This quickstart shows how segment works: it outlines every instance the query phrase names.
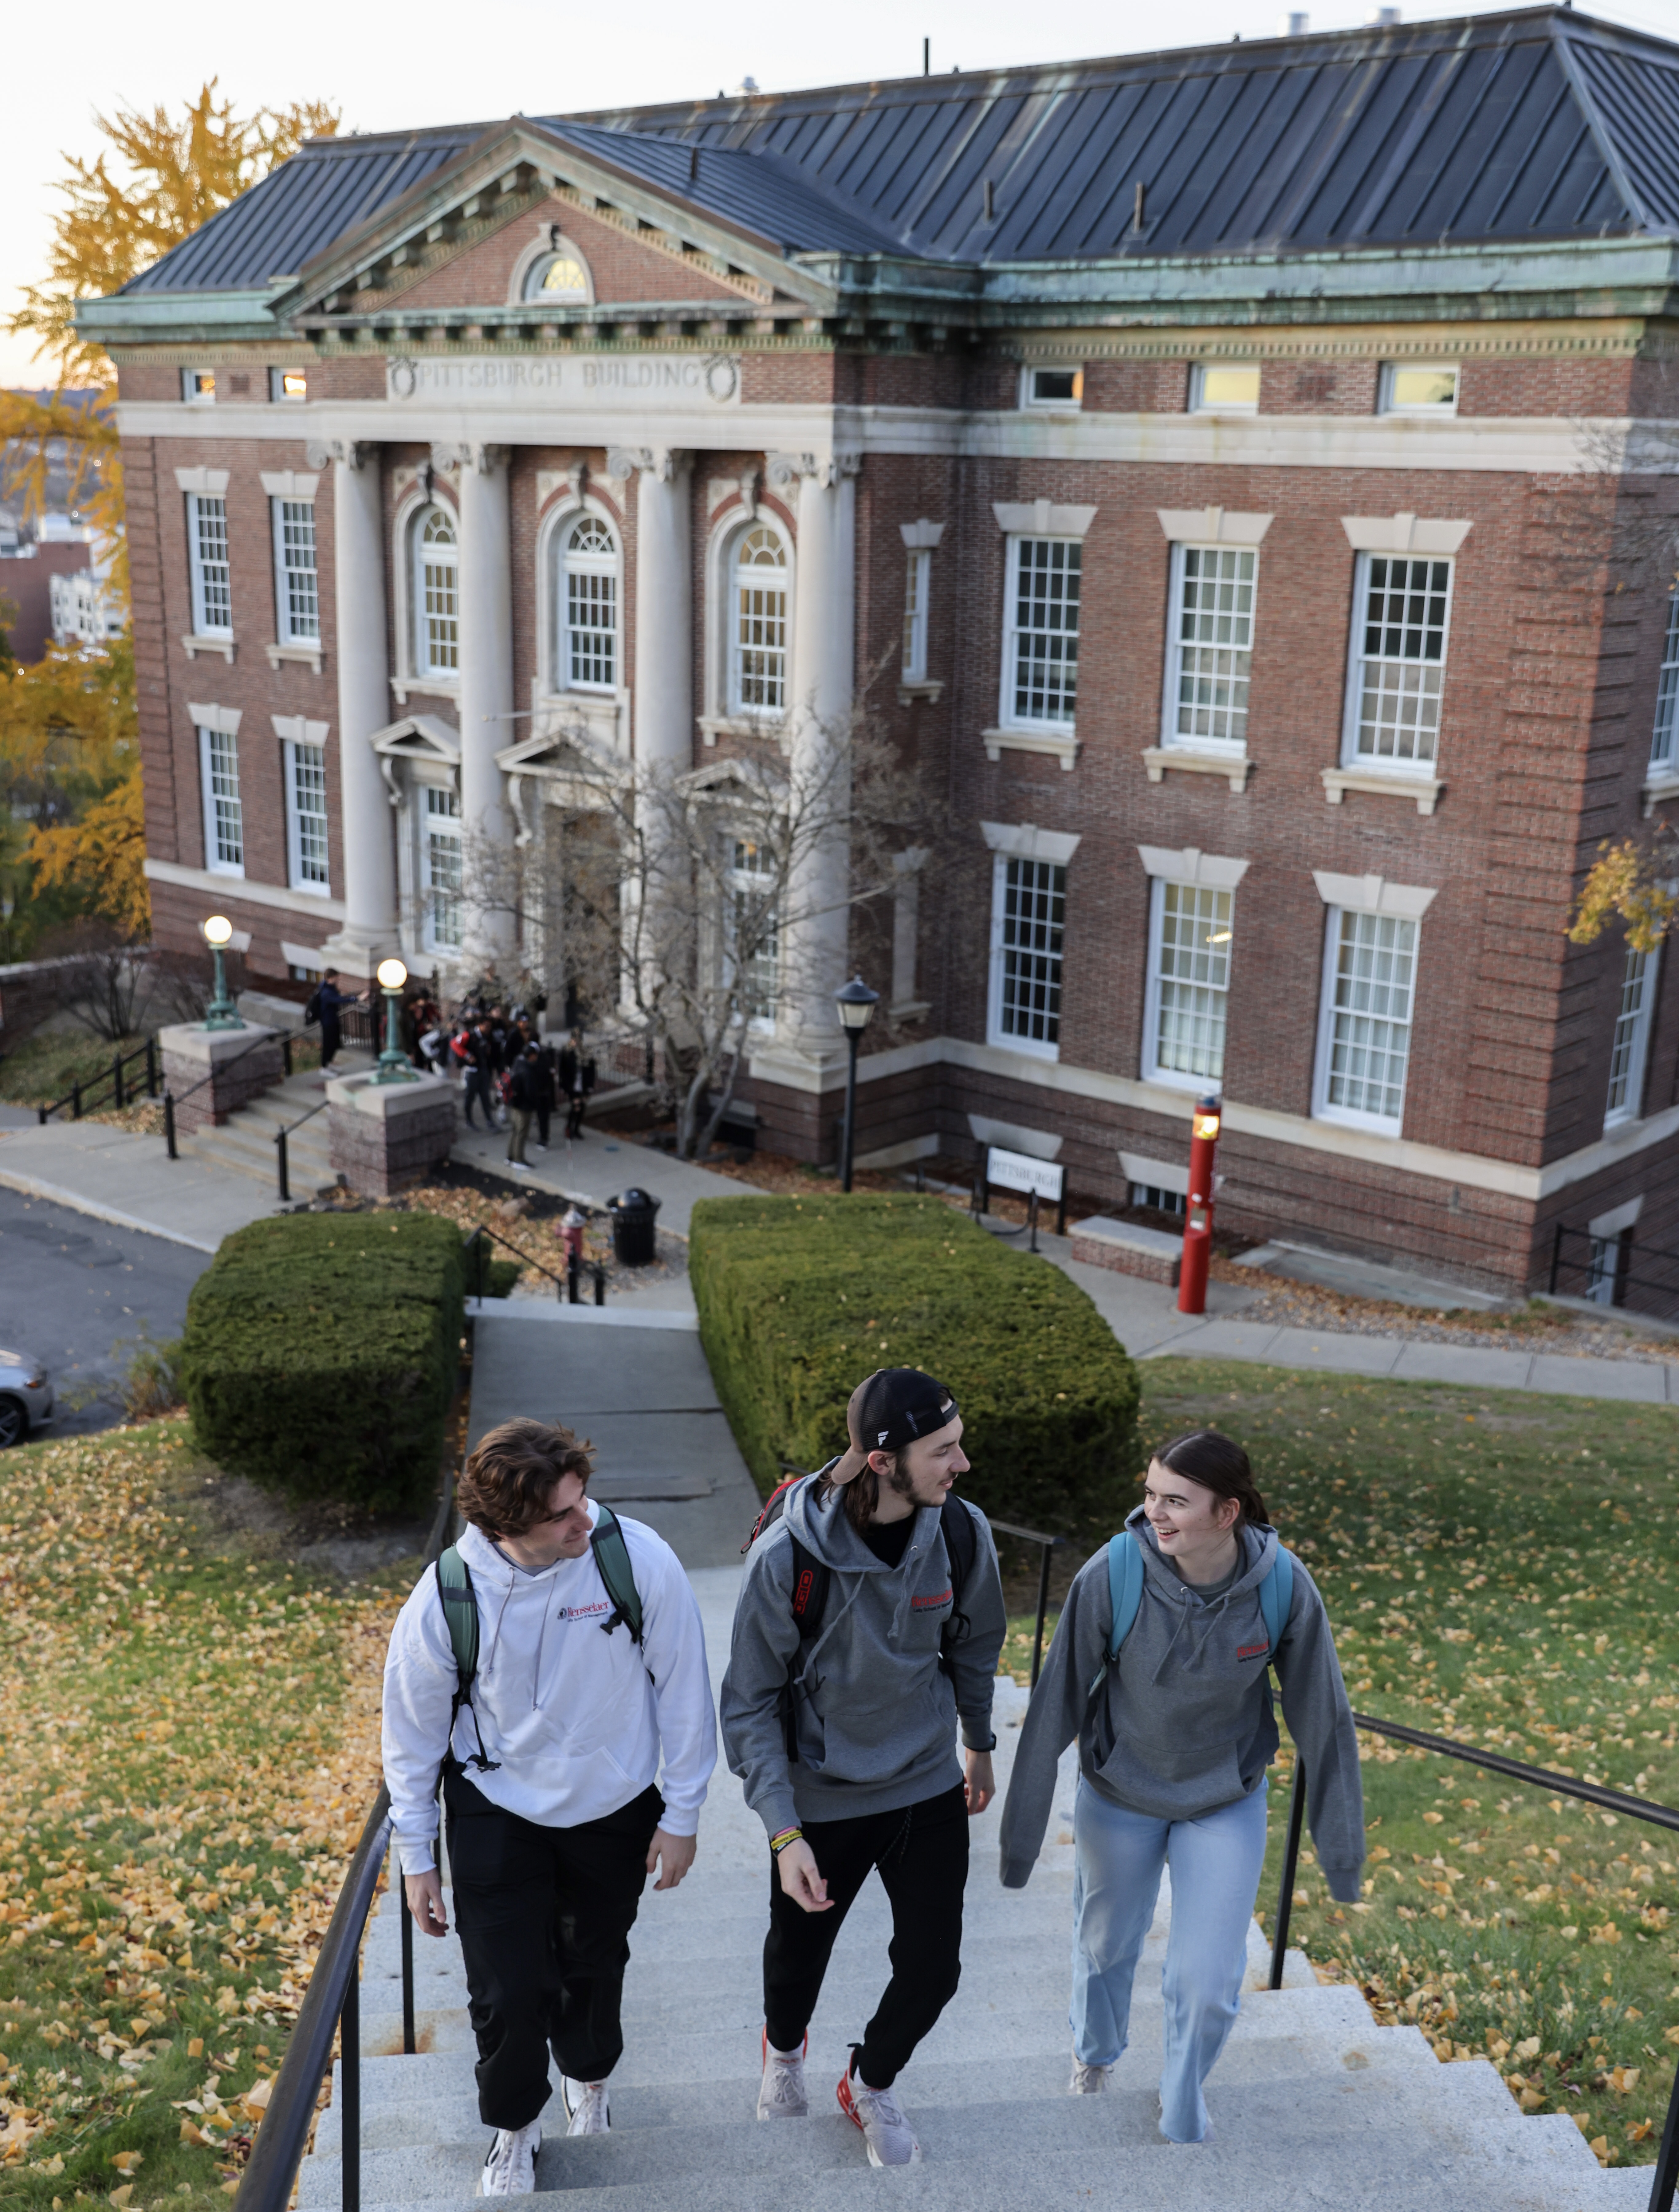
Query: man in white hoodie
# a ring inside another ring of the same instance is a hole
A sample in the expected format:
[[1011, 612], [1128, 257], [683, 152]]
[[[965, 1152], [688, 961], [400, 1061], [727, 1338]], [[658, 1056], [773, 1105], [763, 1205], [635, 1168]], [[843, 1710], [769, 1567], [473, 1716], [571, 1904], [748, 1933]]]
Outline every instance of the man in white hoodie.
[[559, 1425], [515, 1419], [489, 1431], [469, 1458], [456, 1498], [467, 1527], [457, 1547], [478, 1615], [478, 1668], [465, 1698], [438, 1575], [428, 1569], [394, 1626], [385, 1673], [383, 1758], [409, 1908], [422, 1932], [441, 1937], [448, 1929], [435, 1853], [441, 1769], [457, 1919], [478, 2053], [480, 2117], [495, 2133], [479, 2194], [532, 2192], [552, 2048], [571, 2135], [605, 2131], [610, 2124], [606, 2081], [623, 2051], [620, 2008], [629, 1936], [647, 1876], [659, 1868], [658, 1890], [675, 1887], [693, 1863], [698, 1815], [717, 1753], [714, 1715], [698, 1605], [673, 1551], [646, 1524], [619, 1519], [642, 1620], [639, 1645], [602, 1576], [593, 1542], [600, 1510], [586, 1497], [593, 1450]]

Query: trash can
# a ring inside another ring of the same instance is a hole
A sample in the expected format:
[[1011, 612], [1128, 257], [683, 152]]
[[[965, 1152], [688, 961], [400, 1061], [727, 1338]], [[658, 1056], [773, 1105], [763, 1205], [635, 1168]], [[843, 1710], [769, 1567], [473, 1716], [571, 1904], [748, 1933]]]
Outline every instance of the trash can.
[[653, 1263], [656, 1257], [655, 1222], [661, 1202], [637, 1187], [606, 1200], [606, 1208], [611, 1218], [615, 1258], [624, 1266], [641, 1266]]

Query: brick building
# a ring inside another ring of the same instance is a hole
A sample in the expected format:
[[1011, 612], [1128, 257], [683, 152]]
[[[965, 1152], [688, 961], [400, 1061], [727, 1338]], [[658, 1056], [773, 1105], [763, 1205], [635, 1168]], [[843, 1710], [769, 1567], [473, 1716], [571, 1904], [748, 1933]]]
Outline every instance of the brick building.
[[[802, 702], [843, 709], [863, 687], [901, 745], [945, 781], [952, 817], [934, 899], [906, 863], [894, 914], [862, 913], [822, 951], [835, 985], [860, 963], [890, 1004], [866, 1041], [859, 1150], [889, 1162], [1002, 1142], [1062, 1161], [1076, 1194], [1106, 1208], [1181, 1190], [1194, 1096], [1224, 1090], [1222, 1218], [1509, 1289], [1543, 1279], [1559, 1223], [1612, 1290], [1618, 1256], [1679, 1243], [1679, 999], [1660, 959], [1566, 942], [1570, 902], [1596, 844], [1679, 791], [1679, 635], [1669, 560], [1679, 48], [1554, 9], [1104, 61], [312, 143], [81, 323], [119, 362], [153, 896], [160, 939], [185, 948], [212, 906], [233, 916], [258, 976], [458, 956], [462, 823], [508, 836], [554, 777], [563, 721], [604, 751], [701, 766], [726, 749], [799, 754]], [[836, 1031], [782, 1011], [754, 1042], [745, 1091], [776, 1143], [831, 1158], [843, 1067]]]

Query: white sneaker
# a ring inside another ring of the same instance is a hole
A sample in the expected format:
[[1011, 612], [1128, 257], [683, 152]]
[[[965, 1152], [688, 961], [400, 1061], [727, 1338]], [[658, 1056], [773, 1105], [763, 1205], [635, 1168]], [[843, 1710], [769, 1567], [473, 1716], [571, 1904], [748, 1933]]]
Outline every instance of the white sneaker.
[[610, 2131], [610, 2109], [606, 2082], [586, 2083], [562, 2075], [562, 2099], [569, 2118], [568, 2136], [577, 2136]]
[[841, 2108], [864, 2135], [869, 2163], [876, 2169], [922, 2163], [922, 2151], [891, 2091], [868, 2088], [856, 2071], [855, 2054], [851, 2066], [836, 2087], [836, 2097]]
[[539, 2121], [516, 2130], [497, 2130], [481, 2174], [477, 2194], [483, 2197], [534, 2192], [534, 2159], [543, 2140]]
[[1074, 2054], [1069, 2090], [1073, 2095], [1087, 2095], [1104, 2093], [1109, 2087], [1114, 2069], [1112, 2064], [1093, 2064], [1080, 2061]]
[[767, 2044], [767, 2030], [762, 2034], [763, 2072], [756, 2118], [761, 2122], [781, 2118], [807, 2116], [808, 2107], [804, 2074], [804, 2061], [808, 2045], [807, 2035], [798, 2051], [785, 2054], [773, 2050]]
[[526, 1174], [531, 1171], [527, 1164], [524, 1162], [511, 1161], [508, 1164], [512, 1172], [521, 1174]]

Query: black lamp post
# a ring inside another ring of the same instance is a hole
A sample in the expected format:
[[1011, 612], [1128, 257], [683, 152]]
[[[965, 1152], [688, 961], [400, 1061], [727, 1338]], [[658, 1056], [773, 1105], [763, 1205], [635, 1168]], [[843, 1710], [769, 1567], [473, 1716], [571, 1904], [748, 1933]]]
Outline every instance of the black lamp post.
[[834, 994], [836, 1011], [846, 1037], [849, 1053], [843, 1124], [842, 1158], [842, 1189], [849, 1194], [853, 1185], [853, 1153], [858, 1049], [862, 1033], [867, 1026], [879, 996], [857, 976]]

